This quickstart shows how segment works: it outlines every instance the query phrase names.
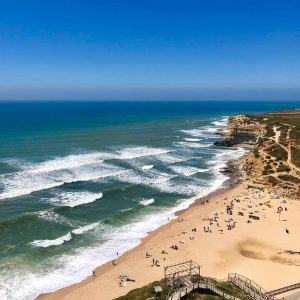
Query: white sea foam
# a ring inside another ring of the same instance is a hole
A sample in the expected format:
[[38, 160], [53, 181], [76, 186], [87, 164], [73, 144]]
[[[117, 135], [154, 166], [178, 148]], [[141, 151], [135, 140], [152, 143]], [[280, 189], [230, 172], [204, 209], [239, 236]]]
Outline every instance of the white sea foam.
[[158, 190], [161, 191], [169, 193], [178, 193], [178, 191], [175, 186], [174, 184], [169, 182], [172, 178], [176, 177], [178, 175], [174, 175], [166, 173], [161, 173], [157, 171], [154, 171], [150, 170], [153, 172], [142, 173], [136, 172], [132, 170], [128, 170], [128, 171], [125, 176], [119, 176], [117, 179], [122, 182], [126, 182], [134, 184], [137, 184], [150, 187]]
[[204, 139], [194, 138], [184, 138], [185, 141], [192, 142], [197, 142], [202, 140]]
[[65, 217], [51, 210], [47, 211], [42, 211], [38, 212], [38, 217], [46, 221], [53, 222], [64, 225], [71, 226], [72, 226], [71, 222]]
[[187, 142], [175, 142], [174, 145], [178, 147], [196, 148], [205, 148], [209, 147], [213, 145], [213, 143], [203, 143]]
[[187, 130], [182, 130], [180, 131], [188, 135], [196, 137], [205, 137], [203, 129], [191, 129]]
[[128, 148], [124, 148], [116, 152], [116, 154], [117, 158], [125, 160], [128, 160], [141, 157], [150, 156], [155, 156], [172, 152], [172, 150], [162, 149], [162, 148], [142, 147], [126, 147]]
[[79, 192], [60, 192], [62, 193], [57, 193], [56, 197], [48, 199], [50, 200], [48, 201], [55, 205], [60, 206], [76, 207], [77, 206], [86, 204], [91, 203], [103, 197], [103, 194], [101, 193], [80, 192]]
[[187, 130], [182, 130], [180, 131], [184, 133], [187, 135], [197, 138], [214, 138], [216, 133], [218, 129], [214, 127], [209, 127], [205, 126], [207, 127], [191, 129]]
[[144, 199], [139, 201], [140, 204], [144, 206], [147, 206], [155, 202], [156, 201], [152, 198], [153, 199]]
[[[91, 273], [94, 268], [107, 262], [112, 259], [116, 258], [116, 251], [120, 254], [131, 249], [139, 244], [142, 238], [146, 236], [148, 232], [152, 231], [176, 217], [174, 212], [187, 208], [198, 196], [204, 196], [210, 192], [222, 186], [227, 177], [220, 173], [220, 165], [224, 164], [227, 160], [242, 155], [242, 151], [238, 149], [233, 149], [227, 152], [222, 149], [218, 152], [212, 151], [212, 159], [209, 165], [215, 175], [214, 180], [207, 180], [203, 186], [193, 179], [189, 180], [189, 184], [178, 181], [178, 177], [169, 174], [159, 173], [152, 169], [147, 172], [129, 170], [125, 170], [113, 177], [120, 181], [126, 181], [153, 187], [162, 191], [182, 193], [185, 194], [196, 193], [199, 195], [192, 198], [179, 200], [175, 207], [157, 211], [151, 215], [143, 216], [138, 219], [131, 219], [131, 223], [117, 228], [112, 226], [104, 231], [102, 237], [107, 241], [100, 245], [83, 249], [82, 248], [75, 250], [75, 253], [56, 257], [54, 267], [49, 267], [49, 262], [46, 268], [39, 271], [33, 271], [34, 273], [14, 271], [9, 273], [5, 270], [0, 270], [0, 292], [2, 288], [3, 299], [32, 299], [42, 293], [49, 292], [82, 280]], [[162, 156], [170, 164], [192, 159], [191, 155], [187, 157], [175, 154], [165, 153], [154, 158], [163, 161]]]
[[46, 178], [43, 183], [39, 178], [37, 179], [34, 185], [33, 181], [28, 178], [21, 176], [16, 175], [18, 176], [13, 176], [13, 178], [6, 178], [5, 180], [1, 180], [1, 185], [4, 186], [4, 191], [0, 193], [0, 200], [5, 199], [12, 198], [24, 195], [30, 194], [33, 192], [60, 186], [64, 183], [62, 182], [48, 182]]
[[103, 162], [103, 158], [107, 156], [105, 153], [92, 153], [88, 154], [85, 154], [71, 155], [64, 157], [59, 157], [52, 160], [46, 161], [26, 168], [27, 173], [33, 173], [33, 174], [49, 172], [67, 169], [72, 169], [80, 167], [86, 165], [90, 164], [101, 163]]
[[242, 157], [246, 152], [243, 148], [234, 148], [230, 149], [223, 149], [219, 152], [215, 154], [215, 157], [207, 164], [212, 164], [218, 167], [224, 167], [229, 160], [238, 159]]
[[225, 127], [228, 123], [228, 118], [223, 118], [223, 119], [215, 121], [212, 122], [212, 124], [218, 127]]
[[173, 174], [163, 173], [156, 171], [144, 173], [142, 174], [138, 172], [132, 170], [127, 172], [126, 176], [122, 176], [118, 177], [118, 181], [127, 182], [133, 184], [137, 184], [145, 186], [150, 187], [159, 191], [167, 193], [179, 194], [189, 196], [198, 193], [201, 186], [199, 181], [190, 179], [189, 182], [183, 182], [179, 180], [174, 180], [179, 176]]
[[[198, 196], [188, 199], [181, 199], [175, 207], [159, 211], [151, 215], [144, 216], [139, 219], [133, 219], [130, 224], [119, 227], [114, 227], [106, 228], [103, 232], [103, 239], [108, 240], [100, 245], [83, 249], [78, 249], [75, 253], [61, 256], [55, 259], [55, 265], [50, 269], [48, 263], [46, 269], [39, 272], [32, 273], [19, 271], [9, 272], [4, 269], [0, 271], [1, 285], [3, 299], [17, 300], [26, 299], [33, 299], [42, 293], [50, 292], [82, 280], [91, 274], [96, 267], [116, 258], [117, 251], [120, 255], [138, 245], [143, 238], [150, 232], [165, 224], [170, 220], [176, 218], [175, 212], [186, 208], [190, 205], [200, 196], [204, 196], [221, 186], [227, 177], [215, 169], [215, 179], [211, 181], [207, 181], [205, 186], [198, 186]], [[239, 149], [226, 153], [222, 150], [212, 158], [211, 167], [215, 166], [233, 157], [242, 155], [243, 151]]]
[[163, 162], [167, 164], [172, 164], [186, 161], [190, 159], [192, 159], [192, 157], [188, 156], [189, 157], [183, 156], [182, 156], [174, 154], [165, 154], [158, 157], [157, 158], [158, 160]]
[[66, 183], [71, 183], [81, 181], [89, 181], [112, 176], [118, 175], [125, 171], [124, 169], [106, 164], [102, 164], [100, 165], [87, 165], [71, 170], [52, 171], [47, 173], [33, 173], [25, 171], [17, 172], [12, 174], [0, 175], [0, 186], [2, 186], [2, 191], [0, 194], [0, 200], [30, 194], [34, 192], [60, 186]]
[[204, 132], [205, 133], [216, 133], [218, 130], [218, 128], [212, 127], [205, 127]]
[[59, 157], [45, 162], [27, 165], [27, 162], [23, 171], [0, 175], [0, 200], [5, 199], [12, 198], [51, 188], [60, 186], [66, 183], [71, 183], [81, 181], [88, 181], [118, 175], [125, 170], [104, 162], [105, 159], [113, 159], [130, 160], [135, 158], [139, 158], [147, 156], [157, 156], [169, 153], [171, 150], [161, 148], [143, 147], [127, 147], [111, 153], [100, 152], [85, 154], [70, 155], [65, 157]]
[[[194, 202], [197, 197], [180, 200], [175, 207], [166, 209], [151, 215], [144, 216], [137, 220], [134, 220], [129, 224], [116, 228], [105, 229], [103, 237], [108, 240], [101, 245], [84, 249], [78, 249], [77, 253], [57, 257], [56, 264], [52, 269], [47, 266], [47, 272], [43, 271], [34, 273], [23, 273], [17, 272], [4, 275], [5, 270], [0, 271], [0, 278], [4, 278], [6, 285], [4, 288], [4, 294], [7, 298], [12, 300], [21, 299], [32, 299], [43, 293], [50, 292], [80, 281], [90, 275], [93, 269], [115, 258], [117, 251], [120, 255], [138, 245], [143, 238], [150, 232], [165, 224], [176, 217], [175, 212], [186, 208]], [[222, 183], [223, 178], [218, 178], [206, 186], [199, 189], [199, 195], [203, 196], [219, 187]]]
[[149, 170], [153, 168], [155, 166], [151, 165], [145, 165], [140, 168], [143, 170]]
[[98, 222], [97, 222], [84, 226], [80, 227], [73, 230], [72, 229], [72, 233], [76, 235], [80, 235], [95, 229], [100, 223]]
[[72, 238], [72, 236], [70, 232], [69, 233], [56, 239], [50, 240], [47, 239], [43, 240], [36, 240], [32, 242], [29, 243], [29, 245], [37, 247], [41, 247], [45, 248], [53, 246], [57, 246], [61, 245], [66, 242], [71, 240]]
[[170, 169], [176, 173], [179, 174], [186, 176], [190, 176], [194, 175], [198, 173], [208, 172], [210, 170], [208, 169], [204, 169], [188, 166], [171, 166]]
[[128, 209], [122, 209], [118, 211], [123, 212], [124, 212], [132, 210], [134, 208], [126, 208]]
[[165, 154], [167, 155], [162, 155], [157, 158], [159, 160], [167, 164], [174, 164], [191, 160], [196, 159], [200, 159], [203, 157], [199, 156], [193, 156], [189, 155], [187, 156], [179, 155], [175, 155]]

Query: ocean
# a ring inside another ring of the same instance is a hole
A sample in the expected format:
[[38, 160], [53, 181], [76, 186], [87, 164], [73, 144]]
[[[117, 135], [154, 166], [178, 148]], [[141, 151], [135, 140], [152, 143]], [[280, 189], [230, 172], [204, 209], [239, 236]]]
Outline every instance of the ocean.
[[253, 113], [300, 107], [299, 102], [204, 101], [200, 102], [137, 102], [132, 101], [98, 102], [63, 102], [0, 102], [0, 299], [33, 299], [41, 293], [52, 291], [79, 281], [91, 274], [93, 269], [139, 244], [142, 237], [175, 217], [175, 212], [188, 207], [195, 199], [223, 186], [227, 177], [220, 172], [228, 160], [240, 157], [246, 153], [242, 148], [218, 148], [212, 144], [221, 138], [215, 133], [227, 124], [228, 116], [245, 113]]

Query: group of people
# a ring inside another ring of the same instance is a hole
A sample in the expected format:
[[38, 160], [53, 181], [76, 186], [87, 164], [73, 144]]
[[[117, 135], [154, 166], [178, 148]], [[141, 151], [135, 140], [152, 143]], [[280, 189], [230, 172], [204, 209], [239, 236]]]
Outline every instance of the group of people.
[[160, 267], [160, 264], [158, 260], [156, 258], [156, 261], [153, 257], [152, 262], [152, 266], [155, 266]]
[[235, 228], [237, 222], [235, 221], [231, 218], [226, 221], [227, 223], [227, 229], [229, 230], [233, 230], [231, 229]]
[[127, 283], [127, 282], [132, 281], [130, 282], [135, 282], [135, 281], [134, 279], [130, 279], [129, 277], [125, 278], [119, 278], [119, 286], [122, 287], [126, 287]]
[[[158, 260], [153, 258], [152, 261], [152, 266], [155, 266], [160, 267], [160, 264]], [[145, 253], [146, 258], [148, 258], [152, 257], [152, 253], [151, 255], [150, 253], [146, 251], [146, 255]], [[164, 250], [162, 250], [162, 254], [169, 254]], [[165, 256], [164, 259], [165, 261]]]
[[207, 232], [211, 233], [212, 231], [209, 226], [205, 227], [207, 226], [203, 226], [203, 228], [204, 232], [209, 233]]
[[171, 248], [175, 250], [178, 250], [178, 246], [175, 244], [176, 245], [172, 245]]

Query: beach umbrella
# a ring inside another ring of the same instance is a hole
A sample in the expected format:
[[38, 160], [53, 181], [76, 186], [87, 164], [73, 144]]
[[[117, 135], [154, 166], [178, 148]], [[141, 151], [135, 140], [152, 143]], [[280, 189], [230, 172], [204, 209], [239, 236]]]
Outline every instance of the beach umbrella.
[[122, 274], [118, 277], [121, 279], [125, 279], [129, 277], [125, 274]]

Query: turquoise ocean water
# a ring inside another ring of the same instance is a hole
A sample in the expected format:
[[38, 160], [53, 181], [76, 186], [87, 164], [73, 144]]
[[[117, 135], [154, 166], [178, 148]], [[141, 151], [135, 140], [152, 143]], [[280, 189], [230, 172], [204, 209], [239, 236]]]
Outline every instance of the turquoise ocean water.
[[117, 252], [122, 253], [139, 244], [141, 238], [174, 217], [175, 212], [189, 206], [196, 197], [202, 196], [220, 187], [227, 179], [220, 171], [228, 160], [244, 155], [243, 149], [227, 149], [213, 146], [213, 142], [221, 138], [214, 133], [226, 125], [228, 116], [242, 113], [261, 112], [299, 107], [299, 102], [228, 102], [38, 102], [0, 103], [0, 295], [0, 299], [32, 299], [42, 292], [48, 292], [84, 279], [96, 267], [116, 257]]

